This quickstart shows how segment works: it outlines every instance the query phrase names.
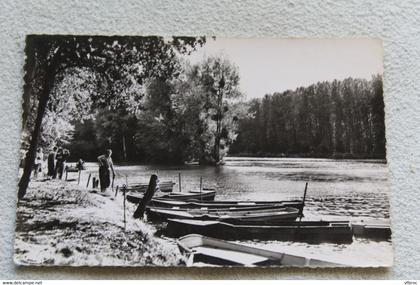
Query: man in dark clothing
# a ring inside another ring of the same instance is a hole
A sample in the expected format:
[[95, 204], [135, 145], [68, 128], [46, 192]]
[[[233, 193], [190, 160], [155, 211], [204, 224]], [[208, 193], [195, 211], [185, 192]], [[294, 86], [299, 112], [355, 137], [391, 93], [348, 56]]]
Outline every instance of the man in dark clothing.
[[53, 179], [56, 179], [60, 169], [59, 170], [59, 166], [58, 164], [61, 159], [61, 158], [63, 154], [63, 150], [60, 146], [60, 148], [58, 148], [56, 155], [55, 168], [54, 172]]
[[48, 159], [48, 171], [47, 175], [49, 178], [53, 178], [55, 173], [55, 163], [57, 152], [57, 148], [55, 145], [50, 153], [49, 152]]
[[112, 150], [108, 149], [105, 154], [98, 157], [99, 169], [99, 176], [100, 182], [101, 192], [105, 192], [110, 185], [111, 184], [111, 180], [110, 171], [112, 171], [113, 177], [114, 179], [115, 177], [115, 173], [111, 156], [112, 156]]
[[55, 175], [58, 176], [59, 180], [60, 178], [61, 180], [64, 173], [65, 168], [65, 164], [67, 160], [70, 155], [69, 151], [66, 149], [64, 149], [60, 154], [60, 149], [58, 152], [56, 158], [56, 168]]

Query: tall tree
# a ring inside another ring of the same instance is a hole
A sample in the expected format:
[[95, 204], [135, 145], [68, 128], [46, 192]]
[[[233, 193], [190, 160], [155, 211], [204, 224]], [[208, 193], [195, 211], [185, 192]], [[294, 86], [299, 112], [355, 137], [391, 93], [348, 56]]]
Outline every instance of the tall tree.
[[211, 163], [218, 163], [222, 157], [220, 155], [221, 149], [226, 149], [229, 142], [229, 130], [227, 125], [233, 121], [237, 122], [238, 116], [228, 117], [229, 111], [233, 102], [241, 96], [239, 88], [239, 73], [237, 67], [223, 57], [210, 57], [202, 63], [193, 67], [192, 73], [199, 83], [205, 98], [207, 114], [207, 118], [215, 123], [212, 133], [214, 137], [213, 149], [211, 155]]

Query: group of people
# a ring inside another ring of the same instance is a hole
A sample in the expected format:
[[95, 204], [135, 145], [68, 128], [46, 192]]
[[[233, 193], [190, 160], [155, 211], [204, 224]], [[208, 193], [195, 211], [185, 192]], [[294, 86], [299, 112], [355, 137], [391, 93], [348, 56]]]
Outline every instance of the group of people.
[[[69, 158], [70, 154], [69, 150], [64, 148], [59, 148], [54, 146], [48, 155], [47, 162], [47, 177], [50, 179], [62, 179], [66, 166], [67, 159]], [[101, 191], [103, 192], [107, 190], [111, 184], [111, 178], [114, 179], [116, 174], [114, 168], [112, 158], [112, 150], [108, 149], [105, 154], [98, 157], [99, 171], [99, 176]], [[34, 166], [34, 178], [37, 179], [40, 172], [42, 172], [42, 166], [44, 162], [44, 156], [42, 148], [38, 148], [36, 154]], [[75, 166], [80, 170], [85, 169], [84, 162], [81, 158]]]
[[[70, 155], [70, 153], [68, 149], [59, 148], [54, 146], [48, 155], [47, 162], [47, 177], [51, 179], [55, 179], [57, 178], [62, 179], [66, 165], [66, 162]], [[42, 167], [44, 160], [44, 154], [42, 148], [38, 148], [36, 154], [34, 166], [34, 178], [37, 179], [40, 172], [42, 172]]]

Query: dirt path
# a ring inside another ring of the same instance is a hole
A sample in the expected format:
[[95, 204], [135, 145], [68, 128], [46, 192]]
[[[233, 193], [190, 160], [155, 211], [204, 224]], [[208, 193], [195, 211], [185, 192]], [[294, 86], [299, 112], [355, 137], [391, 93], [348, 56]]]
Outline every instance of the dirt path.
[[151, 226], [132, 218], [130, 213], [127, 214], [126, 230], [124, 232], [122, 197], [106, 197], [89, 192], [85, 189], [79, 188], [75, 182], [53, 181], [31, 182], [26, 197], [18, 203], [17, 213], [15, 247], [15, 263], [19, 265], [59, 265], [82, 266], [86, 265], [95, 266], [103, 265], [112, 266], [142, 266], [146, 265], [169, 266], [177, 266], [185, 264], [184, 259], [175, 245], [165, 240], [153, 236], [154, 230]]

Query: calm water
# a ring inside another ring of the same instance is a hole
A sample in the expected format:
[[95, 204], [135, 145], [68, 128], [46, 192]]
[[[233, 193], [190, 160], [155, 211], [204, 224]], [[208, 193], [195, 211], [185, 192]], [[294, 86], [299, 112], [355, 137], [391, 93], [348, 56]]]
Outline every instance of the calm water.
[[[305, 182], [309, 182], [306, 205], [304, 211], [305, 219], [380, 219], [389, 218], [388, 185], [387, 178], [388, 172], [386, 164], [382, 161], [376, 160], [349, 160], [282, 158], [225, 158], [226, 164], [220, 167], [192, 166], [153, 166], [149, 165], [117, 166], [116, 170], [118, 175], [115, 185], [125, 183], [126, 174], [128, 183], [147, 182], [152, 173], [157, 173], [161, 181], [171, 180], [175, 182], [174, 191], [179, 191], [178, 173], [181, 173], [181, 186], [183, 192], [199, 188], [201, 176], [204, 187], [215, 188], [217, 192], [215, 200], [268, 200], [301, 199], [304, 191]], [[374, 265], [389, 264], [392, 260], [392, 244], [388, 242], [376, 242], [360, 239], [356, 239], [351, 245], [337, 245], [331, 244], [311, 245], [304, 243], [295, 243], [274, 241], [262, 242], [257, 241], [249, 242], [261, 247], [292, 253], [304, 254], [308, 256], [322, 257], [332, 261], [336, 261], [352, 265]]]

